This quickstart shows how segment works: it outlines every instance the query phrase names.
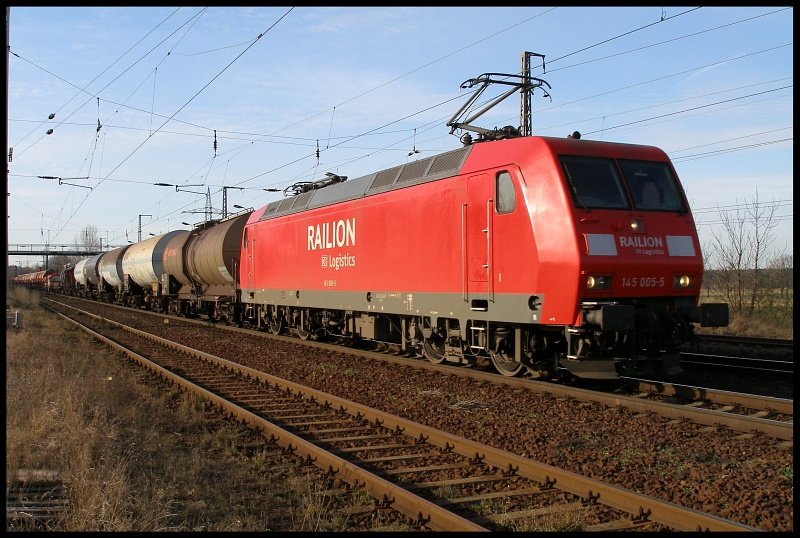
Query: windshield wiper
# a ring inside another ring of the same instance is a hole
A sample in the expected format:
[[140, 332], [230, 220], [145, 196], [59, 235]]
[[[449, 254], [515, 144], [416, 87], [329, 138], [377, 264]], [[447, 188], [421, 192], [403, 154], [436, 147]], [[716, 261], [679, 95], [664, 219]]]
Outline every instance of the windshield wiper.
[[590, 211], [581, 198], [574, 183], [570, 172], [568, 166], [563, 166], [564, 171], [571, 189], [574, 195], [575, 199], [581, 206], [585, 211], [590, 212]]

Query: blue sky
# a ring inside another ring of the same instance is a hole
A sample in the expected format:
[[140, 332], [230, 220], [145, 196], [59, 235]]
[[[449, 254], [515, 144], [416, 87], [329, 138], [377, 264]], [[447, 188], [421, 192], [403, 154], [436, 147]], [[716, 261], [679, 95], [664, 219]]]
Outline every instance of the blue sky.
[[[14, 148], [9, 177], [9, 244], [71, 244], [86, 225], [94, 225], [106, 244], [121, 245], [137, 240], [140, 219], [144, 238], [203, 220], [209, 191], [215, 218], [222, 209], [222, 185], [226, 188], [228, 206], [259, 207], [283, 195], [262, 190], [317, 179], [330, 171], [353, 178], [461, 146], [445, 124], [470, 96], [460, 83], [488, 72], [519, 73], [522, 50], [545, 55], [545, 68], [534, 58], [532, 74], [550, 83], [549, 98], [537, 90], [532, 99], [534, 135], [562, 137], [578, 129], [587, 139], [655, 145], [669, 153], [690, 200], [704, 245], [719, 229], [720, 209], [731, 216], [753, 199], [776, 206], [776, 248], [793, 252], [793, 9], [789, 7], [536, 7], [488, 7], [348, 7], [12, 7], [10, 18], [8, 145]], [[519, 125], [519, 97], [516, 93], [474, 123], [486, 127]], [[505, 87], [487, 89], [486, 99], [499, 94]], [[9, 263], [35, 263], [38, 259], [19, 257]], [[184, 186], [180, 191], [154, 183]]]

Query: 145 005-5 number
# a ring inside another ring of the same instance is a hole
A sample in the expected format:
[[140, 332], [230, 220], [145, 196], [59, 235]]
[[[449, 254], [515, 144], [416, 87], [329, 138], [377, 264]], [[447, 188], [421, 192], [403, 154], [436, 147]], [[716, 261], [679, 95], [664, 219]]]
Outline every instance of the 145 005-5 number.
[[663, 287], [665, 284], [665, 277], [622, 277], [622, 286], [625, 288], [635, 288], [658, 287]]

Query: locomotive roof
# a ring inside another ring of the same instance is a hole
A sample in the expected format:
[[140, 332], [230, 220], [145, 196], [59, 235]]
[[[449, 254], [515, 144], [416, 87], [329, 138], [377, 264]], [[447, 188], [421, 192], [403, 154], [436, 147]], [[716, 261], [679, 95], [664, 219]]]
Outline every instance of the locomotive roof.
[[[474, 144], [391, 168], [379, 171], [360, 177], [271, 202], [266, 207], [259, 220], [266, 220], [289, 214], [390, 191], [404, 188], [453, 176], [461, 172], [463, 165], [474, 148], [486, 144], [498, 144], [504, 141], [493, 141]], [[615, 146], [619, 148], [634, 147], [661, 151], [654, 147], [602, 141], [586, 141], [577, 139], [545, 137], [524, 137], [526, 139], [538, 139], [554, 149], [562, 150], [566, 147], [582, 147], [587, 150], [590, 146]], [[513, 137], [512, 141], [521, 140]]]
[[457, 174], [460, 170], [474, 146], [466, 146], [461, 148], [353, 179], [272, 202], [267, 207], [260, 220], [264, 220], [287, 214], [329, 205], [340, 202], [433, 181]]

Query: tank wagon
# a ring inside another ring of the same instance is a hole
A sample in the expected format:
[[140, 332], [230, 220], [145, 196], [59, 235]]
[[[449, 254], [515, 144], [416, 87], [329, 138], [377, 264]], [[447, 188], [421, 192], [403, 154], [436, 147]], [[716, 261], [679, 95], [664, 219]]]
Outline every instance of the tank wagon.
[[162, 304], [162, 290], [161, 277], [164, 272], [164, 254], [166, 246], [174, 236], [181, 234], [182, 230], [176, 230], [130, 245], [122, 257], [123, 291], [131, 305], [137, 307], [145, 306], [160, 311]]
[[101, 299], [108, 302], [113, 302], [118, 301], [123, 304], [127, 304], [127, 296], [124, 289], [124, 276], [122, 264], [124, 255], [131, 245], [126, 245], [104, 253], [100, 259], [98, 265], [99, 281], [98, 288]]
[[694, 222], [679, 180], [666, 154], [656, 147], [565, 138], [521, 137], [470, 144], [460, 149], [277, 201], [253, 212], [244, 228], [239, 279], [247, 321], [276, 333], [292, 330], [304, 338], [368, 339], [394, 344], [436, 363], [492, 364], [501, 374], [539, 373], [565, 369], [580, 377], [611, 378], [646, 361], [662, 362], [693, 334], [692, 322], [707, 326], [727, 326], [727, 304], [697, 304], [704, 267]]
[[100, 253], [88, 258], [82, 268], [83, 273], [83, 277], [86, 283], [87, 287], [93, 290], [95, 297], [97, 294], [100, 280], [99, 265], [100, 260], [104, 255], [106, 253]]
[[76, 294], [81, 297], [95, 299], [98, 297], [99, 274], [98, 269], [98, 263], [104, 252], [91, 257], [80, 260], [75, 264], [74, 271], [74, 275], [76, 282]]
[[209, 318], [228, 322], [241, 320], [241, 306], [238, 281], [242, 232], [252, 211], [247, 211], [221, 221], [209, 221], [198, 226], [188, 233], [183, 241], [177, 239], [166, 248], [164, 259], [165, 279], [174, 279], [180, 287], [171, 298], [169, 311], [188, 316], [207, 315]]
[[[166, 305], [162, 303], [160, 307], [162, 311], [168, 311], [174, 314], [191, 315], [191, 309], [186, 306], [181, 307], [178, 303], [169, 299], [177, 300], [179, 291], [185, 286], [191, 286], [192, 282], [186, 274], [185, 253], [184, 247], [192, 231], [181, 230], [169, 239], [165, 246], [163, 258], [164, 272], [162, 276], [162, 289], [167, 297]], [[189, 300], [194, 298], [184, 292], [184, 300]]]
[[76, 283], [76, 295], [83, 296], [88, 292], [87, 283], [83, 273], [83, 268], [88, 260], [88, 258], [85, 258], [78, 261], [75, 265], [73, 269], [73, 273]]

